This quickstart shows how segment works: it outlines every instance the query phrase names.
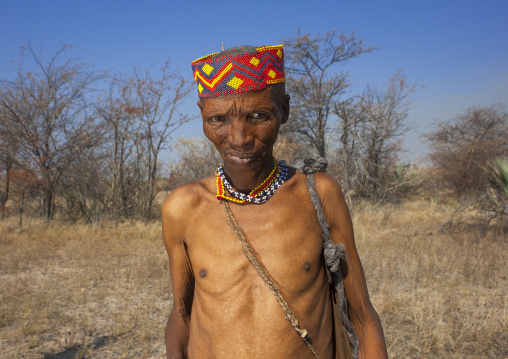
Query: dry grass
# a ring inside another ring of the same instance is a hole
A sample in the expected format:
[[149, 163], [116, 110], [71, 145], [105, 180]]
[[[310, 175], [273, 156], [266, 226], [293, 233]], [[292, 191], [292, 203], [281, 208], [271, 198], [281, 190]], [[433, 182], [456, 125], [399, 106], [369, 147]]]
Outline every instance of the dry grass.
[[507, 236], [500, 229], [484, 232], [483, 228], [468, 227], [452, 229], [445, 233], [438, 232], [441, 226], [451, 215], [454, 209], [427, 202], [416, 201], [395, 207], [390, 206], [376, 210], [362, 209], [355, 217], [357, 244], [367, 274], [372, 300], [382, 319], [390, 358], [504, 358], [508, 357], [507, 304]]
[[1, 292], [0, 337], [0, 358], [162, 358], [165, 351], [162, 338], [164, 325], [171, 306], [170, 286], [167, 265], [167, 257], [164, 251], [158, 223], [121, 225], [117, 228], [94, 228], [89, 226], [53, 224], [48, 228], [37, 223], [28, 224], [27, 229], [20, 233], [8, 222], [2, 224], [0, 247]]
[[[143, 224], [137, 223], [102, 228], [54, 223], [48, 228], [36, 221], [28, 222], [20, 234], [13, 219], [0, 223], [0, 358], [160, 358], [164, 357], [163, 328], [171, 306], [170, 286], [166, 259], [158, 223]], [[472, 228], [439, 233], [440, 226], [452, 213], [452, 208], [418, 200], [395, 207], [359, 208], [354, 218], [358, 248], [363, 261], [373, 302], [383, 320], [390, 358], [504, 358], [508, 357], [507, 312], [507, 237], [501, 231], [491, 230], [486, 233]]]

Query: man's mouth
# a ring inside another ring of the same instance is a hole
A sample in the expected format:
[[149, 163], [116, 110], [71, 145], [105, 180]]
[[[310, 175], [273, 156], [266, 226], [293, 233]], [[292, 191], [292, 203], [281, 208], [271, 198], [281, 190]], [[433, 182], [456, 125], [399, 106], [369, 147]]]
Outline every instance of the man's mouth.
[[258, 155], [254, 153], [243, 154], [241, 153], [227, 153], [226, 155], [231, 161], [241, 165], [251, 163], [255, 161], [258, 157]]

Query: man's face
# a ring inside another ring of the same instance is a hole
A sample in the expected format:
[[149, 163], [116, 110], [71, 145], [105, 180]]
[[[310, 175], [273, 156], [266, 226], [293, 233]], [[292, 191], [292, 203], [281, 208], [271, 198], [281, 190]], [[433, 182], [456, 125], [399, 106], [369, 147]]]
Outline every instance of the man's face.
[[202, 99], [198, 104], [200, 108], [203, 121], [203, 130], [205, 135], [215, 146], [220, 153], [225, 164], [229, 168], [243, 168], [248, 167], [253, 169], [263, 166], [272, 161], [272, 153], [280, 125], [287, 121], [289, 112], [289, 96], [282, 97], [273, 93], [273, 87], [269, 85], [266, 89], [219, 97]]

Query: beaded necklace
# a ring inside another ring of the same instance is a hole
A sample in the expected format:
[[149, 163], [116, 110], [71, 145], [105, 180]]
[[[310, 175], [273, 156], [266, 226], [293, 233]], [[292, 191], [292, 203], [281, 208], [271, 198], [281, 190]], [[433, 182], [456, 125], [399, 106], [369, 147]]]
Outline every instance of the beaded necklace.
[[[274, 168], [265, 180], [248, 194], [245, 194], [235, 191], [231, 185], [227, 180], [224, 173], [224, 164], [219, 165], [216, 182], [217, 186], [217, 197], [220, 201], [227, 200], [239, 203], [252, 203], [261, 204], [266, 202], [284, 182], [287, 178], [287, 166], [285, 161], [276, 161], [274, 158]], [[225, 188], [229, 191], [233, 197], [229, 197], [225, 195]]]

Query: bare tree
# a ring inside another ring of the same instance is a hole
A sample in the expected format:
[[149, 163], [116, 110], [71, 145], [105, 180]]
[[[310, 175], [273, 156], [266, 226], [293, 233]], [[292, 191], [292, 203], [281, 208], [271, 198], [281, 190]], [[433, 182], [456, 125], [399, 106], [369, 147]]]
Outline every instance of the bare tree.
[[7, 114], [4, 107], [0, 106], [0, 178], [4, 176], [4, 182], [2, 191], [0, 194], [0, 201], [1, 217], [3, 220], [5, 216], [6, 206], [11, 190], [11, 171], [15, 165], [18, 151], [18, 145], [16, 140], [12, 136], [12, 130], [10, 127], [10, 123], [7, 119]]
[[[41, 53], [34, 50], [31, 44], [23, 45], [18, 77], [13, 81], [1, 81], [0, 105], [9, 125], [11, 138], [16, 139], [19, 149], [20, 165], [40, 179], [44, 194], [44, 213], [48, 221], [53, 217], [56, 191], [63, 174], [84, 149], [94, 146], [100, 136], [93, 113], [90, 112], [89, 101], [90, 85], [97, 80], [97, 74], [80, 58], [68, 56], [72, 46], [64, 46], [52, 56], [48, 58], [43, 57]], [[23, 68], [27, 59], [31, 61], [32, 71]]]
[[402, 136], [412, 128], [406, 121], [410, 107], [409, 96], [415, 89], [415, 85], [410, 85], [401, 71], [398, 71], [383, 88], [374, 88], [368, 85], [363, 94], [335, 105], [334, 111], [339, 119], [337, 131], [339, 137], [338, 141], [337, 156], [333, 158], [331, 170], [340, 178], [343, 190], [348, 195], [373, 198], [387, 198], [387, 191], [402, 190], [406, 181], [406, 167], [399, 163], [398, 156], [402, 148]]
[[391, 170], [395, 165], [402, 146], [402, 136], [412, 128], [405, 122], [411, 105], [407, 97], [415, 90], [415, 86], [409, 84], [402, 72], [398, 71], [389, 81], [384, 89], [376, 89], [369, 86], [360, 99], [360, 106], [361, 126], [360, 131], [356, 133], [363, 144], [364, 150], [362, 171], [358, 192], [360, 196], [379, 194], [392, 184], [390, 178], [395, 173]]
[[402, 148], [402, 136], [412, 128], [405, 122], [410, 108], [409, 95], [415, 90], [415, 86], [409, 84], [401, 71], [396, 73], [384, 88], [367, 87], [361, 95], [347, 97], [346, 91], [349, 86], [349, 74], [341, 71], [339, 66], [362, 54], [371, 52], [375, 48], [363, 46], [363, 42], [354, 32], [350, 35], [341, 34], [331, 31], [322, 36], [298, 35], [285, 41], [286, 51], [287, 87], [291, 97], [291, 118], [281, 132], [292, 143], [309, 144], [314, 153], [324, 157], [330, 153], [335, 156], [329, 156], [330, 169], [340, 180], [347, 195], [386, 198], [388, 192], [401, 189], [406, 177], [404, 167], [398, 164], [398, 155]]
[[134, 149], [136, 153], [136, 169], [139, 175], [138, 180], [143, 181], [144, 190], [139, 192], [139, 202], [144, 204], [144, 218], [150, 218], [152, 211], [153, 203], [156, 193], [156, 182], [159, 172], [159, 158], [161, 151], [168, 148], [168, 141], [172, 133], [183, 124], [189, 121], [190, 117], [177, 111], [179, 107], [192, 88], [191, 84], [175, 72], [171, 71], [169, 61], [160, 68], [160, 72], [156, 79], [151, 76], [151, 69], [144, 71], [134, 68], [134, 74], [122, 90], [124, 110], [136, 118], [138, 127], [134, 141]]
[[484, 192], [488, 186], [488, 181], [485, 175], [485, 166], [496, 159], [508, 156], [508, 114], [504, 105], [498, 104], [487, 106], [475, 106], [468, 109], [462, 114], [458, 115], [450, 121], [444, 121], [437, 124], [437, 130], [424, 136], [430, 145], [430, 153], [428, 157], [434, 166], [439, 170], [441, 183], [449, 187], [459, 196], [475, 195], [479, 192]]
[[340, 181], [342, 189], [347, 199], [357, 190], [363, 172], [365, 142], [359, 133], [363, 126], [363, 112], [361, 104], [361, 97], [354, 97], [335, 105], [334, 111], [340, 120], [337, 125], [337, 132], [333, 135], [338, 137], [338, 147], [336, 150], [336, 154], [331, 162], [329, 171], [337, 177]]
[[126, 83], [119, 77], [112, 78], [109, 89], [99, 101], [96, 106], [97, 115], [104, 121], [108, 140], [105, 144], [106, 151], [108, 154], [103, 176], [109, 181], [109, 189], [105, 200], [113, 213], [114, 217], [132, 217], [135, 203], [132, 197], [136, 189], [129, 186], [128, 182], [133, 182], [131, 178], [132, 174], [129, 171], [129, 161], [131, 161], [135, 145], [135, 140], [140, 132], [139, 128], [140, 124], [136, 117], [137, 110], [131, 109], [128, 104], [130, 103], [129, 99], [124, 99]]
[[334, 29], [321, 36], [302, 35], [298, 32], [296, 38], [288, 38], [283, 42], [286, 48], [285, 63], [287, 76], [286, 85], [291, 96], [291, 119], [282, 131], [292, 133], [296, 139], [309, 143], [319, 156], [326, 157], [327, 137], [330, 133], [334, 116], [334, 107], [343, 100], [342, 96], [349, 85], [349, 74], [338, 70], [338, 66], [346, 63], [351, 59], [365, 53], [371, 52], [374, 48], [364, 46], [362, 40], [354, 32], [349, 35], [336, 33]]
[[111, 202], [112, 197], [108, 187], [109, 182], [109, 178], [107, 170], [107, 164], [108, 154], [95, 147], [86, 150], [70, 165], [69, 170], [64, 173], [61, 180], [61, 195], [65, 200], [66, 218], [73, 221], [82, 220], [95, 225], [102, 223], [106, 216], [110, 216]]

